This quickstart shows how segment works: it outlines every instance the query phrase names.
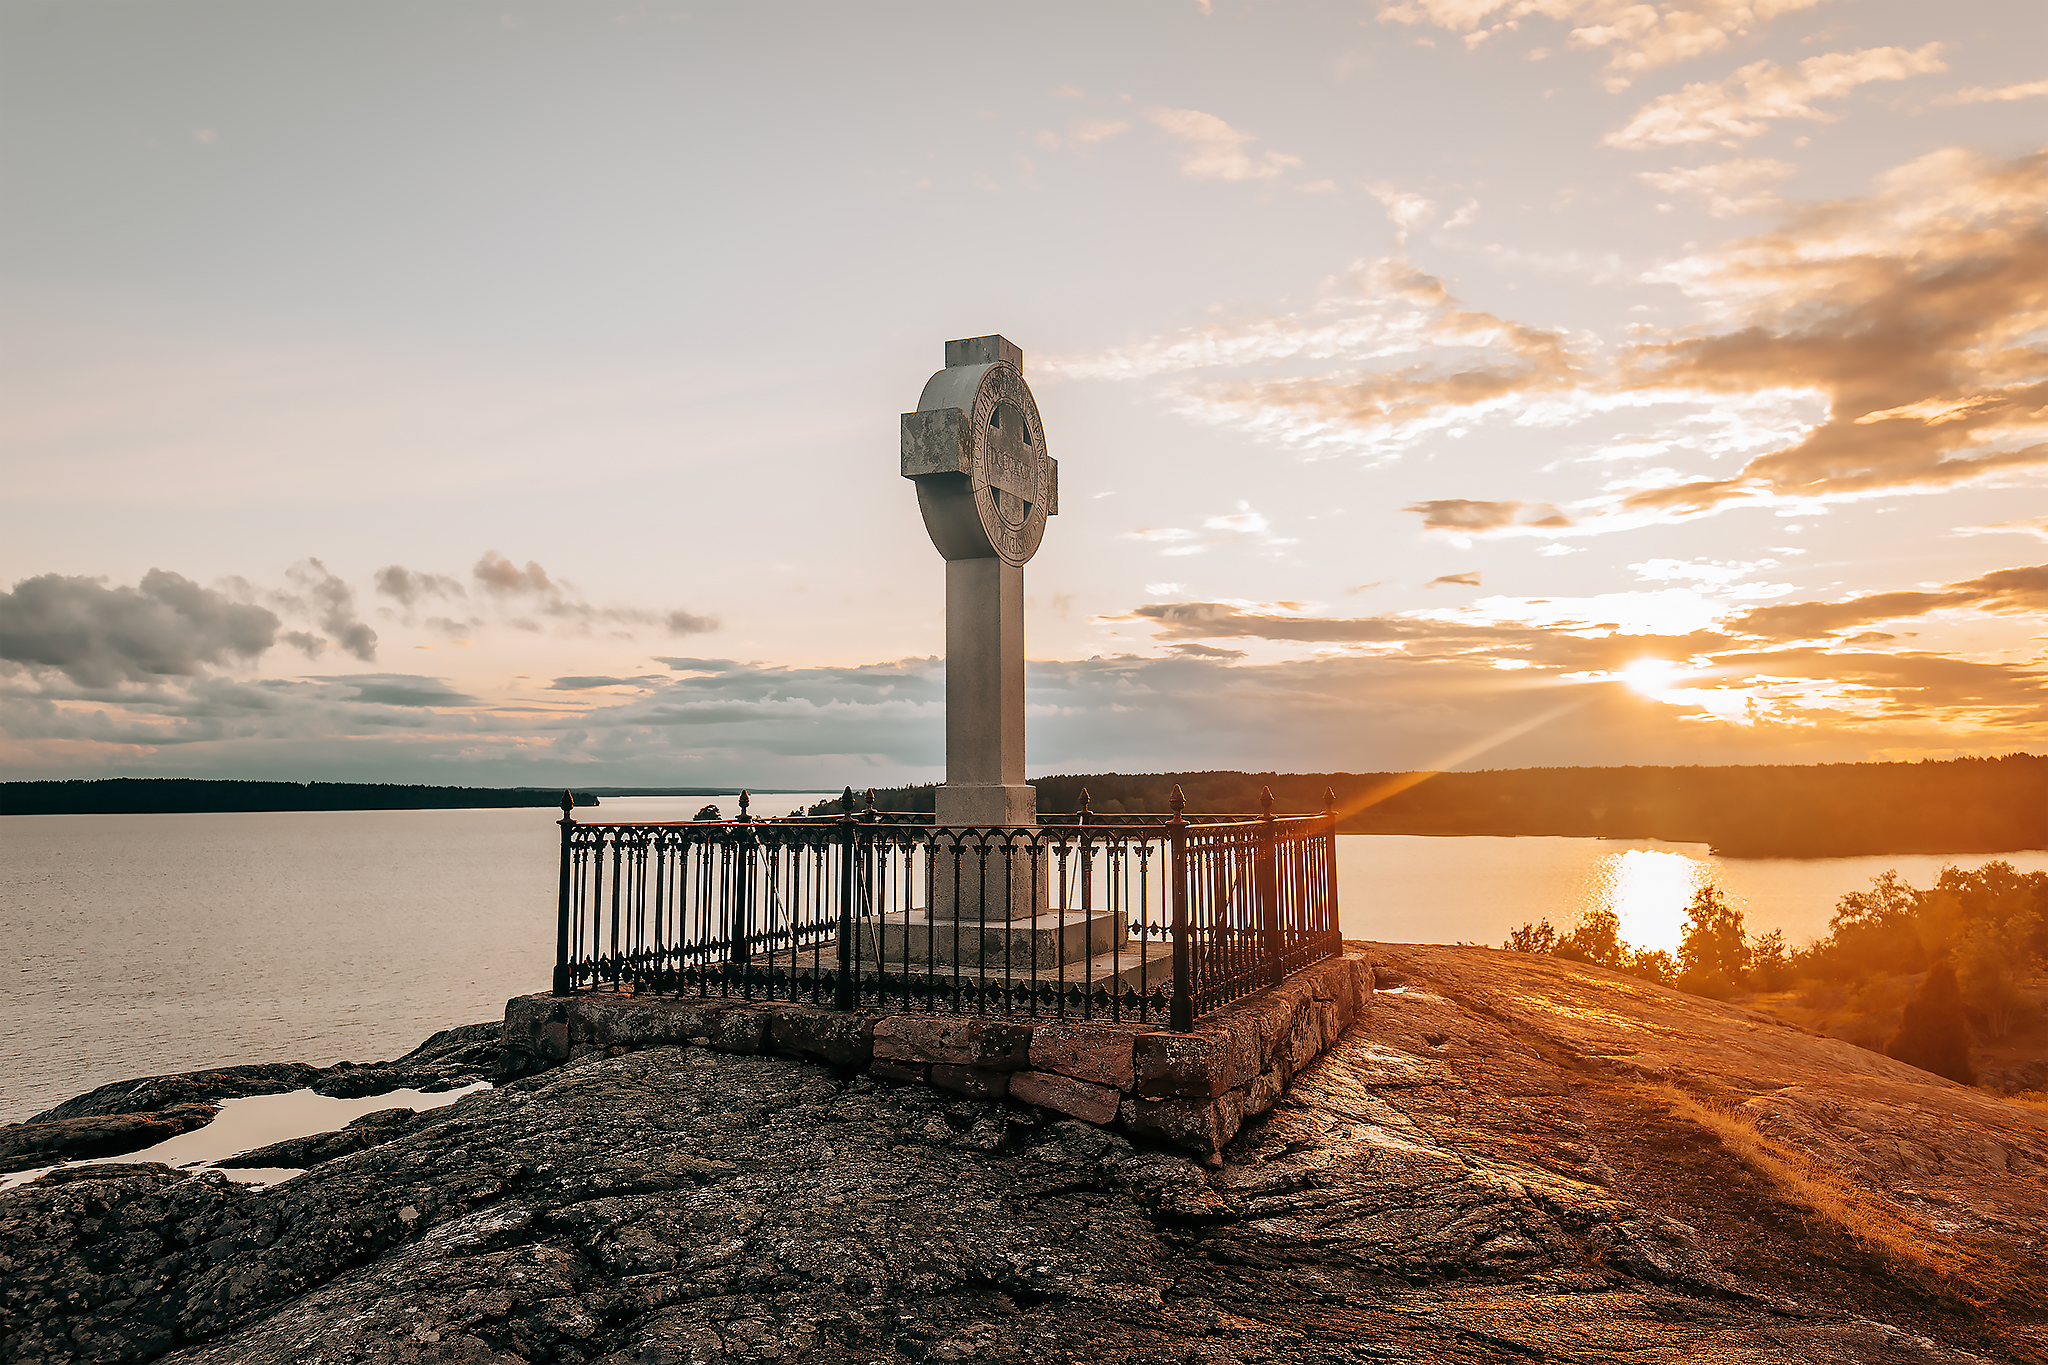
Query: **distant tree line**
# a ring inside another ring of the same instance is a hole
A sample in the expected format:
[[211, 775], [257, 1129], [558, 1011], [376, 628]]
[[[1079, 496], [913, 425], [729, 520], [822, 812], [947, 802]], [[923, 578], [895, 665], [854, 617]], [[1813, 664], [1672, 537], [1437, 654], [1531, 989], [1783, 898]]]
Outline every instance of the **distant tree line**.
[[[470, 788], [395, 784], [115, 778], [92, 780], [23, 781], [0, 783], [0, 814], [99, 814], [546, 807], [560, 805], [561, 788]], [[597, 797], [578, 792], [574, 799], [578, 807], [598, 806]]]
[[[1813, 857], [1908, 853], [1991, 853], [2048, 847], [2048, 758], [2017, 754], [1999, 758], [1800, 766], [1545, 768], [1445, 773], [1258, 773], [1235, 771], [1047, 776], [1034, 780], [1041, 813], [1074, 812], [1085, 787], [1098, 814], [1165, 812], [1177, 784], [1195, 813], [1256, 812], [1263, 787], [1271, 787], [1279, 812], [1320, 812], [1328, 790], [1335, 790], [1343, 832], [1424, 835], [1541, 835], [1705, 842], [1724, 855]], [[931, 786], [877, 789], [876, 804], [886, 810], [930, 811]], [[838, 813], [840, 801], [814, 807], [816, 813]]]

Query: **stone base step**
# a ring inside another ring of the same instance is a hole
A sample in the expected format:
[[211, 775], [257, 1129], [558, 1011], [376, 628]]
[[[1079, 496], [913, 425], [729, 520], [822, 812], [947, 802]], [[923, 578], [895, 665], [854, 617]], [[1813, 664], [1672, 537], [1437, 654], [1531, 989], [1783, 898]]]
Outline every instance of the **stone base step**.
[[[1172, 945], [1158, 942], [1142, 945], [1128, 940], [1113, 952], [1106, 951], [1089, 959], [1040, 969], [1035, 979], [1048, 986], [1083, 989], [1106, 988], [1119, 981], [1131, 991], [1149, 991], [1172, 986]], [[928, 972], [925, 962], [886, 961], [876, 964], [864, 958], [859, 967], [863, 978], [879, 974], [943, 978], [954, 977], [999, 982], [1006, 978], [999, 958], [987, 967], [938, 963]], [[1015, 985], [1028, 985], [1033, 978], [1029, 967], [1014, 965], [1007, 979]]]
[[[986, 923], [928, 918], [922, 909], [879, 915], [879, 958], [882, 963], [934, 964], [979, 964], [1000, 974], [1007, 956], [1012, 972], [1047, 971], [1063, 962], [1078, 963], [1108, 952], [1127, 932], [1121, 915], [1109, 912], [1049, 911], [1030, 918]], [[864, 954], [877, 952], [871, 920], [861, 927]]]

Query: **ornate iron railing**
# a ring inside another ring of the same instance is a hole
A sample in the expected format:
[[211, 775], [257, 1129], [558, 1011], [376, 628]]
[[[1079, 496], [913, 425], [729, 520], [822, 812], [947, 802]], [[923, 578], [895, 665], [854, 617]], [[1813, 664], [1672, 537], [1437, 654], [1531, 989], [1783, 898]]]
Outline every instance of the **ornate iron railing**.
[[582, 823], [564, 802], [555, 995], [592, 991], [804, 1001], [845, 1010], [874, 1006], [960, 1013], [1094, 1018], [1161, 1024], [1185, 1032], [1203, 1015], [1341, 951], [1337, 904], [1334, 800], [1320, 816], [1275, 816], [1269, 791], [1259, 816], [1189, 815], [1177, 788], [1172, 813], [1102, 816], [1083, 808], [1073, 816], [1043, 816], [1037, 827], [939, 826], [928, 815], [857, 809], [849, 789], [842, 814], [765, 820], [749, 817], [745, 795], [736, 820], [665, 823]]

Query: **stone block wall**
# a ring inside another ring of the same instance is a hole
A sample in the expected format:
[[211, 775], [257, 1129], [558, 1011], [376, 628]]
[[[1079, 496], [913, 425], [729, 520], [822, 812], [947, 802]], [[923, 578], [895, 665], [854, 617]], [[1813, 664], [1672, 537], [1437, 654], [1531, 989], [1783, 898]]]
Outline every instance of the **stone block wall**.
[[500, 1076], [508, 1079], [597, 1053], [677, 1045], [806, 1059], [984, 1099], [1010, 1099], [1187, 1148], [1213, 1164], [1244, 1122], [1269, 1110], [1296, 1075], [1347, 1030], [1373, 985], [1371, 962], [1355, 951], [1299, 972], [1280, 985], [1213, 1013], [1188, 1035], [1126, 1024], [897, 1012], [843, 1013], [802, 1004], [591, 993], [559, 998], [543, 994], [510, 999], [503, 1024]]

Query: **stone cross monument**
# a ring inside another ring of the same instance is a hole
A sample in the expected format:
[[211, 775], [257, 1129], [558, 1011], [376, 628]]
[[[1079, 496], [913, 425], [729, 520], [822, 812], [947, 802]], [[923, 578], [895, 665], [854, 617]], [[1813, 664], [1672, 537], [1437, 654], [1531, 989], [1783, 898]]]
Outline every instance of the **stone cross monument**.
[[1049, 516], [1058, 512], [1058, 465], [1048, 454], [1036, 404], [1021, 372], [1022, 350], [999, 335], [946, 342], [944, 367], [926, 382], [916, 411], [901, 415], [901, 475], [914, 481], [926, 529], [946, 563], [947, 776], [935, 797], [938, 824], [1036, 825], [1035, 791], [1025, 781], [1023, 609], [1023, 568], [1038, 548]]

